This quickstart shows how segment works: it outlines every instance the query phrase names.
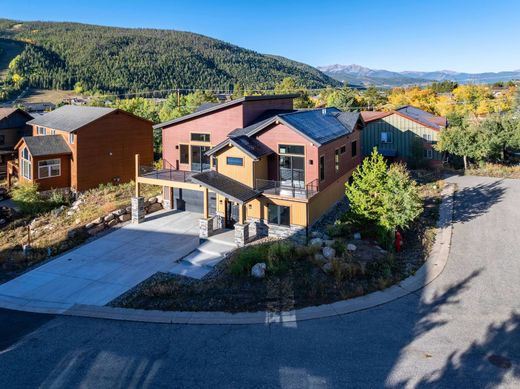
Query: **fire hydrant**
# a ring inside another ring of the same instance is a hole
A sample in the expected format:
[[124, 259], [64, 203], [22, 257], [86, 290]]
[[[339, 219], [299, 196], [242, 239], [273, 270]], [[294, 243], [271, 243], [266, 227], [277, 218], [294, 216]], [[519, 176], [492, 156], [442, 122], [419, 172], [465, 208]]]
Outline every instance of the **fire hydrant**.
[[395, 235], [395, 249], [398, 254], [401, 250], [402, 244], [403, 243], [402, 236], [400, 232], [396, 230]]

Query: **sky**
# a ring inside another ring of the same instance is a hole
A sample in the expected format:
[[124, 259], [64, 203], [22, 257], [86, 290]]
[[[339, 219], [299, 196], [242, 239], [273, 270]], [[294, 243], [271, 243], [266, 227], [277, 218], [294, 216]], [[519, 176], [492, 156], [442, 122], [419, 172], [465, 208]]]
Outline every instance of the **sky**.
[[70, 21], [111, 26], [171, 29], [194, 32], [222, 40], [263, 53], [279, 55], [315, 66], [334, 64], [357, 64], [371, 68], [397, 71], [410, 70], [423, 71], [444, 69], [467, 72], [514, 70], [520, 69], [520, 0], [414, 0], [339, 0], [335, 1], [325, 0], [220, 0], [216, 1], [120, 0], [36, 0], [0, 0], [0, 18], [23, 20]]

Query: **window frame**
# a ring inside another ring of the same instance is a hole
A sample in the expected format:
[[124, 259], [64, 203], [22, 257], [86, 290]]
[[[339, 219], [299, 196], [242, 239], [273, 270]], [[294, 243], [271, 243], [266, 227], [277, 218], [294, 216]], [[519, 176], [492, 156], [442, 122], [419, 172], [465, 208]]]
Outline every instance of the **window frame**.
[[[210, 143], [211, 139], [211, 134], [209, 133], [205, 133], [194, 132], [190, 133], [190, 141], [195, 142], [197, 142]], [[194, 136], [199, 136], [204, 139], [194, 139]], [[206, 137], [207, 139], [207, 140], [205, 139]]]
[[424, 151], [425, 149], [425, 158], [428, 159], [433, 159], [433, 149], [429, 148], [425, 148]]
[[[179, 164], [184, 164], [189, 165], [190, 163], [190, 146], [187, 144], [179, 144]], [[183, 156], [184, 156], [188, 159], [187, 160], [186, 162], [183, 162]], [[182, 151], [185, 146], [186, 150], [186, 152], [184, 155], [183, 152]]]
[[[305, 146], [303, 145], [291, 144], [279, 144], [278, 147], [278, 154], [281, 155], [305, 156]], [[294, 148], [298, 148], [298, 150], [301, 148], [301, 152], [299, 151], [295, 151]]]
[[[238, 166], [243, 167], [244, 165], [244, 159], [243, 157], [239, 157], [227, 156], [226, 159], [226, 165], [231, 166]], [[230, 163], [230, 160], [240, 161], [240, 163]]]
[[36, 125], [37, 135], [46, 135], [46, 128], [41, 126], [37, 126]]
[[346, 145], [342, 145], [340, 148], [340, 153], [341, 155], [346, 153]]
[[[393, 142], [393, 133], [390, 131], [381, 131], [380, 136], [380, 142], [383, 144], [392, 144]], [[385, 134], [387, 139], [385, 140], [383, 140], [383, 134]]]
[[[21, 162], [20, 165], [21, 173], [23, 177], [29, 180], [32, 180], [32, 157], [29, 152], [29, 151], [26, 145], [22, 150], [20, 154], [20, 158]], [[26, 151], [26, 155], [24, 155], [25, 153]]]
[[[290, 206], [284, 206], [270, 203], [269, 205], [268, 203], [268, 223], [277, 225], [282, 226], [290, 227], [291, 223], [291, 217]], [[276, 214], [274, 218], [276, 220], [272, 221], [274, 219], [271, 217], [272, 213], [272, 208], [276, 208]], [[285, 218], [286, 215], [288, 217], [287, 223], [283, 222], [282, 221], [282, 217], [283, 217]], [[282, 208], [287, 212], [287, 214], [283, 216], [283, 213]]]
[[423, 140], [427, 142], [428, 143], [433, 143], [433, 135], [429, 133], [423, 133]]
[[[56, 158], [52, 159], [42, 160], [38, 161], [38, 179], [45, 179], [49, 178], [60, 177], [61, 175], [61, 159], [59, 158]], [[48, 175], [46, 176], [42, 176], [41, 171], [41, 169], [45, 169], [46, 167]], [[52, 174], [52, 168], [54, 168], [57, 166], [58, 168], [58, 174]], [[51, 161], [55, 162], [51, 164], [47, 164], [42, 166], [42, 163], [48, 162]]]

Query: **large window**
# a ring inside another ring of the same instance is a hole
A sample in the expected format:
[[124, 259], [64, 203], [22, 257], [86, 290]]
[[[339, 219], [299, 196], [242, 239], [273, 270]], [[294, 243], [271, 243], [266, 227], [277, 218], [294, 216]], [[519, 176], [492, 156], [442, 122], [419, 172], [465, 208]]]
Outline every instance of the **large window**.
[[243, 158], [235, 157], [227, 157], [226, 160], [227, 165], [239, 166], [243, 166]]
[[288, 186], [292, 187], [301, 188], [305, 187], [305, 167], [304, 146], [292, 145], [279, 145], [279, 174], [280, 180], [284, 186]]
[[49, 160], [38, 161], [38, 178], [41, 179], [52, 177], [56, 177], [61, 175], [61, 163], [60, 159], [53, 159]]
[[288, 226], [290, 225], [290, 207], [285, 206], [281, 206], [273, 204], [268, 204], [268, 222], [271, 224], [285, 225]]
[[392, 133], [390, 132], [381, 132], [381, 143], [392, 143]]
[[304, 155], [304, 146], [292, 145], [279, 145], [279, 154], [289, 154], [300, 155]]
[[325, 157], [323, 156], [321, 156], [319, 160], [319, 165], [320, 177], [320, 181], [323, 181], [325, 178]]
[[31, 180], [32, 178], [32, 170], [31, 157], [27, 148], [25, 146], [22, 150], [21, 155], [21, 173], [24, 178]]
[[351, 144], [351, 151], [352, 157], [355, 157], [357, 154], [357, 141], [353, 141]]
[[37, 135], [46, 135], [46, 129], [45, 127], [37, 126]]
[[180, 150], [180, 163], [183, 164], [189, 164], [189, 146], [187, 145], [181, 144], [179, 148]]
[[191, 141], [210, 142], [210, 134], [204, 133], [192, 133], [191, 136]]

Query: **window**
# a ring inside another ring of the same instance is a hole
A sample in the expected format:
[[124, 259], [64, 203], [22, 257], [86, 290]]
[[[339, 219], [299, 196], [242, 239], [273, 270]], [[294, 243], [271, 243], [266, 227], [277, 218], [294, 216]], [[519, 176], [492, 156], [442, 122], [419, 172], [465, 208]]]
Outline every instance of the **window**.
[[38, 178], [40, 179], [59, 176], [61, 175], [61, 163], [60, 159], [53, 159], [51, 160], [44, 160], [38, 162]]
[[31, 180], [32, 176], [32, 170], [31, 157], [27, 148], [25, 146], [22, 150], [21, 155], [21, 172], [23, 177], [27, 179]]
[[321, 156], [319, 162], [320, 160], [319, 165], [320, 177], [320, 181], [323, 181], [325, 178], [325, 157], [323, 156]]
[[392, 143], [392, 133], [390, 132], [381, 132], [381, 143]]
[[49, 130], [50, 134], [51, 135], [55, 135], [56, 133], [57, 132], [53, 129], [51, 129]]
[[424, 149], [424, 154], [425, 158], [430, 159], [434, 158], [433, 157], [433, 150], [431, 149]]
[[268, 204], [268, 222], [271, 224], [275, 224], [289, 226], [290, 224], [290, 207], [285, 206], [281, 206], [273, 204]]
[[5, 135], [0, 135], [0, 145], [5, 145]]
[[431, 143], [432, 143], [432, 134], [428, 134], [427, 133], [423, 134], [423, 139], [428, 142]]
[[346, 151], [346, 146], [342, 146], [340, 149], [340, 154], [344, 154]]
[[191, 136], [191, 141], [210, 142], [210, 134], [200, 133], [192, 133]]
[[336, 149], [335, 152], [335, 172], [337, 173], [339, 171], [340, 163], [340, 149]]
[[184, 144], [181, 144], [179, 148], [180, 148], [180, 163], [183, 164], [189, 164], [189, 146]]
[[227, 165], [239, 166], [243, 166], [243, 158], [235, 157], [227, 157], [226, 160]]
[[304, 155], [304, 146], [288, 145], [279, 145], [279, 154], [287, 154]]
[[351, 151], [352, 157], [358, 156], [357, 155], [357, 141], [353, 141], [351, 144]]
[[46, 129], [43, 127], [37, 126], [37, 135], [46, 135]]
[[69, 144], [74, 144], [74, 135], [73, 133], [69, 133]]

